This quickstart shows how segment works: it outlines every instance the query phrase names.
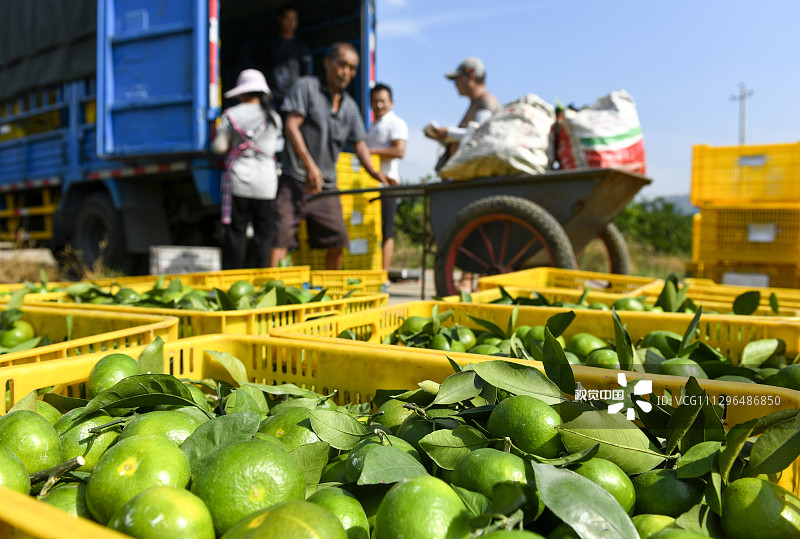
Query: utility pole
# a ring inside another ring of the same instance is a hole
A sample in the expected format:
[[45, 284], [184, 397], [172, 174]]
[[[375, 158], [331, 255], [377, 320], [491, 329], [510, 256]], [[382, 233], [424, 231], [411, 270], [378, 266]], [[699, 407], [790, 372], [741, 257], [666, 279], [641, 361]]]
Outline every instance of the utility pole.
[[745, 145], [746, 139], [746, 126], [747, 104], [747, 99], [753, 95], [753, 90], [748, 90], [744, 82], [742, 82], [738, 85], [740, 90], [738, 95], [731, 95], [730, 98], [733, 101], [739, 101], [740, 105], [739, 130], [739, 145]]

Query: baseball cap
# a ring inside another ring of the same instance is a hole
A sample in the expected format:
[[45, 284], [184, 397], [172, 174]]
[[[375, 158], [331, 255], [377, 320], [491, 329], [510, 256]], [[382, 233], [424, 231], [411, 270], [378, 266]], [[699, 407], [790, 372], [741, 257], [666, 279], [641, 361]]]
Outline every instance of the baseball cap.
[[474, 73], [476, 77], [480, 78], [485, 76], [485, 68], [483, 63], [478, 57], [468, 57], [459, 64], [455, 71], [452, 71], [445, 74], [446, 78], [452, 80], [462, 75]]

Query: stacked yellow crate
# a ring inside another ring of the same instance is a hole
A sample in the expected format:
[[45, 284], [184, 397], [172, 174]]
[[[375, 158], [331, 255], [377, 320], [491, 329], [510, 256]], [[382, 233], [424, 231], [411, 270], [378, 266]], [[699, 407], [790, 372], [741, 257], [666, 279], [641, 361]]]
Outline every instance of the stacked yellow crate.
[[[365, 194], [344, 195], [340, 197], [343, 211], [343, 215], [350, 240], [350, 248], [345, 250], [343, 270], [380, 270], [382, 265], [381, 205], [375, 193], [363, 193]], [[364, 171], [354, 154], [342, 152], [337, 163], [338, 190], [347, 190], [373, 188], [378, 186], [377, 182]], [[310, 249], [308, 245], [308, 231], [304, 221], [298, 229], [299, 248], [292, 253], [292, 262], [296, 265], [308, 265], [314, 270], [324, 270], [325, 249]], [[373, 165], [377, 168], [379, 164], [377, 157], [373, 157]]]
[[686, 268], [692, 276], [708, 278], [726, 284], [796, 288], [800, 285], [800, 164], [800, 143], [764, 145], [723, 147], [714, 148], [704, 145], [694, 146], [692, 189], [691, 201], [701, 209], [701, 217], [696, 217], [694, 223], [692, 262]]

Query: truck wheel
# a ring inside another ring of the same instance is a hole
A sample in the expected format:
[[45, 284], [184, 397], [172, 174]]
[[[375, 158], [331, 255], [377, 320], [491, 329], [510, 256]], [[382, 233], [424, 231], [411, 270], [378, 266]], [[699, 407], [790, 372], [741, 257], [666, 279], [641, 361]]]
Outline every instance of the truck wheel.
[[86, 197], [76, 213], [71, 236], [71, 245], [73, 249], [79, 252], [80, 260], [91, 270], [99, 260], [105, 266], [109, 268], [125, 270], [129, 263], [127, 248], [121, 217], [114, 207], [112, 201], [106, 193], [92, 193]]
[[631, 273], [629, 252], [624, 237], [616, 226], [612, 223], [608, 223], [601, 233], [599, 237], [604, 244], [609, 258], [610, 272], [615, 274], [626, 275]]
[[510, 196], [494, 196], [479, 200], [463, 208], [456, 216], [437, 251], [435, 266], [435, 280], [438, 295], [444, 296], [458, 293], [464, 274], [476, 276], [505, 273], [533, 266], [549, 266], [568, 269], [576, 269], [576, 259], [570, 240], [560, 223], [547, 211], [536, 203], [522, 198]]

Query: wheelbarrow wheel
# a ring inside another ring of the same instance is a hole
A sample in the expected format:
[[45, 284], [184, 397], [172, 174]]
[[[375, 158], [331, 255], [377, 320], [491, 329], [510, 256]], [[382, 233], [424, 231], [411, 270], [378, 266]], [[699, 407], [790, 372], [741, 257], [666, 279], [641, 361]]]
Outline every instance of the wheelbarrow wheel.
[[608, 255], [611, 274], [630, 275], [630, 258], [628, 249], [624, 238], [618, 228], [612, 223], [608, 223], [601, 233], [599, 237], [605, 246]]
[[577, 266], [573, 247], [563, 227], [547, 210], [535, 203], [522, 198], [510, 196], [494, 196], [482, 199], [467, 206], [459, 212], [445, 234], [442, 242], [437, 248], [435, 267], [435, 279], [438, 296], [455, 295], [465, 284], [464, 277], [505, 273], [533, 266], [549, 266], [574, 270]]

